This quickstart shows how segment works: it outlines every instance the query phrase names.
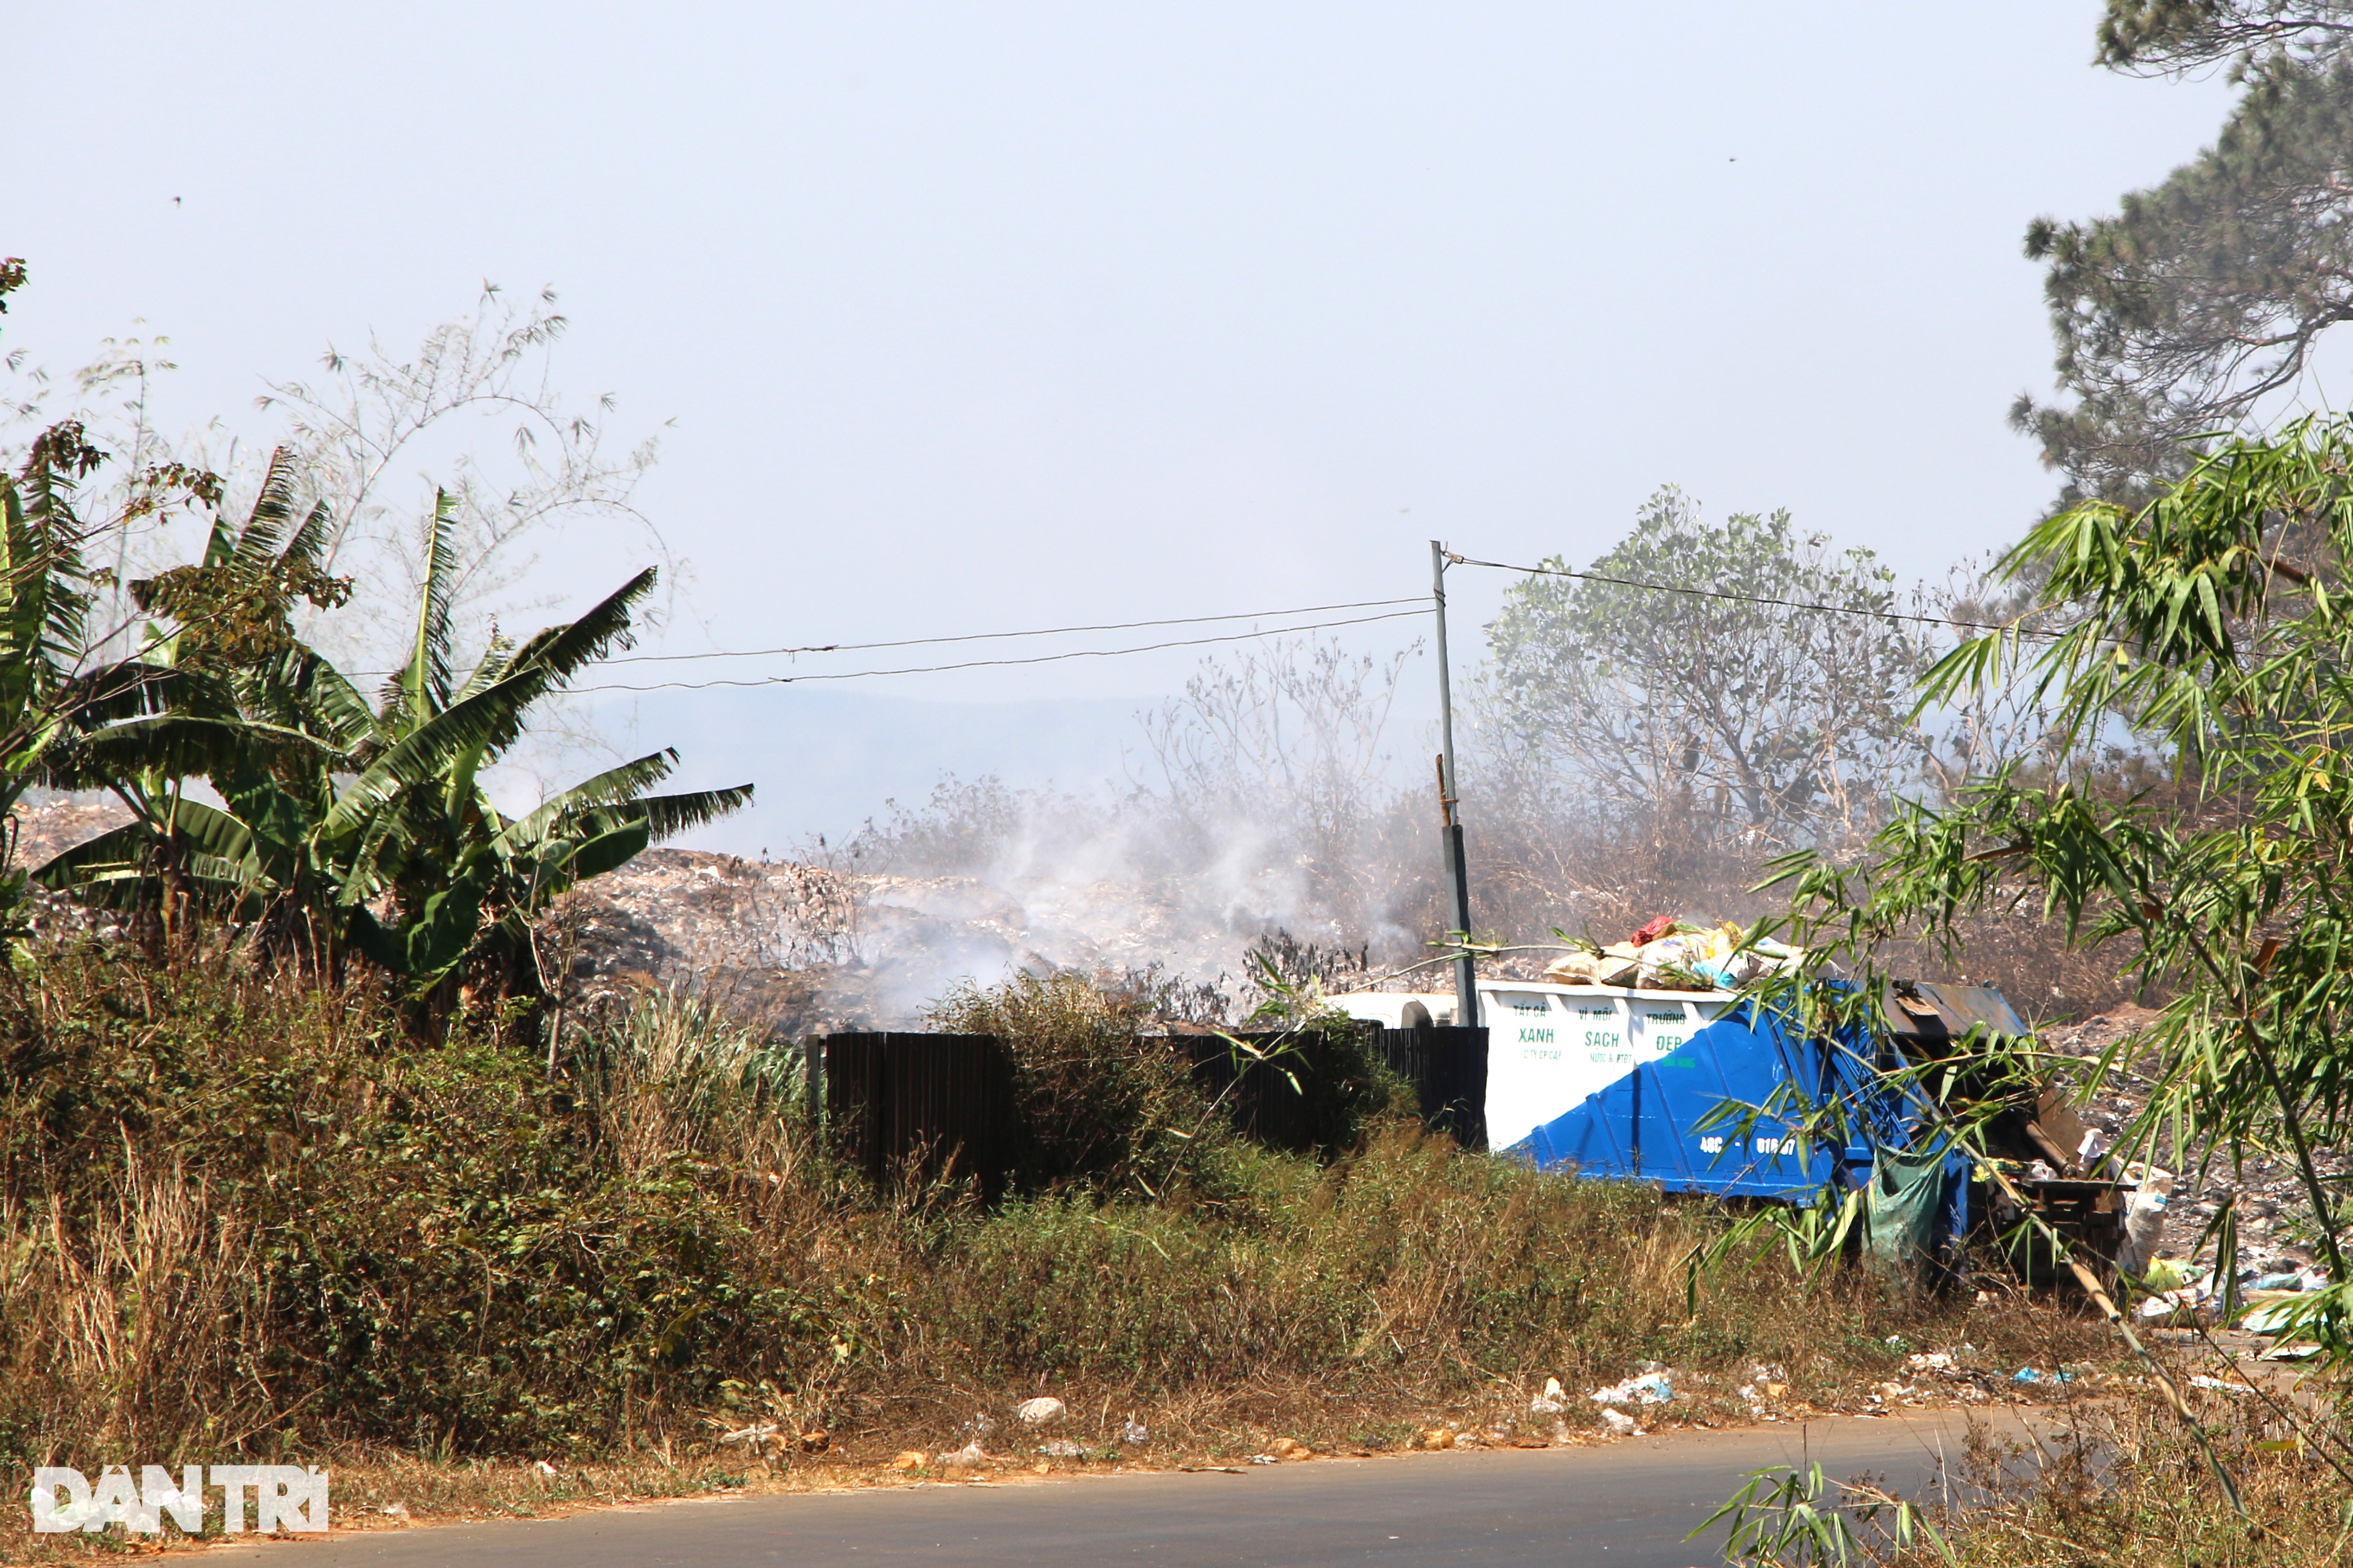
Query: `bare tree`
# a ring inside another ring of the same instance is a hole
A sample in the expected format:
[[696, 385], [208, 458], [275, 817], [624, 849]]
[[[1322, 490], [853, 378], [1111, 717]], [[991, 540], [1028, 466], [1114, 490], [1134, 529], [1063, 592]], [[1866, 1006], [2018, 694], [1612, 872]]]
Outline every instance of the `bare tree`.
[[[410, 604], [424, 557], [418, 542], [440, 491], [456, 499], [454, 614], [470, 635], [494, 616], [544, 606], [545, 599], [514, 595], [537, 562], [536, 535], [552, 524], [599, 519], [624, 523], [664, 567], [663, 582], [674, 594], [680, 573], [659, 531], [634, 502], [636, 486], [658, 458], [658, 434], [617, 453], [605, 423], [616, 402], [607, 393], [585, 410], [568, 408], [554, 374], [554, 348], [569, 326], [548, 289], [524, 306], [487, 283], [474, 310], [433, 328], [412, 355], [399, 357], [375, 339], [356, 356], [331, 348], [322, 355], [323, 378], [268, 383], [256, 405], [282, 417], [288, 438], [337, 521], [325, 562], [330, 570], [401, 584], [411, 591], [370, 596], [384, 605]], [[495, 444], [478, 437], [486, 425], [497, 433]]]
[[1387, 741], [1401, 674], [1419, 644], [1385, 658], [1350, 653], [1335, 639], [1281, 639], [1204, 662], [1180, 698], [1141, 716], [1149, 762], [1142, 784], [1196, 841], [1195, 856], [1214, 859], [1218, 845], [1251, 839], [1261, 858], [1294, 867], [1306, 879], [1315, 900], [1342, 929], [1360, 932], [1382, 921], [1391, 879], [1371, 850], [1373, 837], [1394, 804], [1398, 777]]

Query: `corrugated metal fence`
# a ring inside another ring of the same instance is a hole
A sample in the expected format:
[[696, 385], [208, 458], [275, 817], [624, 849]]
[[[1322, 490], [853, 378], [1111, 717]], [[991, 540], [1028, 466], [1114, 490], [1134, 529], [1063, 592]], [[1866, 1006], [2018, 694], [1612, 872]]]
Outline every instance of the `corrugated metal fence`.
[[[1014, 1070], [1001, 1041], [991, 1036], [877, 1032], [835, 1034], [820, 1040], [825, 1113], [838, 1149], [879, 1184], [912, 1179], [975, 1179], [989, 1197], [1001, 1193], [1014, 1174], [1017, 1140]], [[1315, 1149], [1334, 1120], [1333, 1108], [1318, 1098], [1331, 1079], [1333, 1043], [1319, 1034], [1237, 1032], [1240, 1046], [1218, 1035], [1166, 1036], [1169, 1047], [1186, 1057], [1199, 1089], [1224, 1108], [1238, 1131], [1271, 1147], [1302, 1153]], [[1466, 1149], [1483, 1150], [1488, 1031], [1482, 1028], [1374, 1030], [1369, 1042], [1393, 1070], [1415, 1087], [1426, 1125], [1446, 1131]]]
[[1432, 1026], [1415, 1029], [1379, 1029], [1375, 1033], [1379, 1051], [1391, 1069], [1414, 1086], [1425, 1127], [1446, 1132], [1465, 1149], [1485, 1152], [1488, 1144], [1484, 1109], [1488, 1075], [1489, 1032], [1485, 1027]]
[[1010, 1058], [996, 1037], [895, 1032], [835, 1034], [825, 1038], [822, 1068], [827, 1121], [840, 1152], [878, 1184], [893, 1184], [906, 1178], [976, 1180], [988, 1197], [1000, 1194], [1011, 1173], [1015, 1131], [1015, 1079]]

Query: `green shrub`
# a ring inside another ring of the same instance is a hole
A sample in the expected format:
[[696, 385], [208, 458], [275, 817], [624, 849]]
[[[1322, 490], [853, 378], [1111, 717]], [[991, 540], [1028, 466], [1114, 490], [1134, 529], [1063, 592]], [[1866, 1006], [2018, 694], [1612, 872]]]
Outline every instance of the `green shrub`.
[[961, 985], [928, 1010], [925, 1019], [942, 1032], [992, 1035], [1003, 1041], [1014, 1063], [1018, 1124], [1015, 1167], [1023, 1185], [1039, 1189], [1080, 1183], [1103, 1194], [1157, 1195], [1183, 1180], [1209, 1178], [1228, 1140], [1225, 1122], [1193, 1083], [1188, 1063], [1163, 1039], [1143, 1035], [1144, 1005], [1070, 973], [1039, 975], [1024, 972], [992, 988]]

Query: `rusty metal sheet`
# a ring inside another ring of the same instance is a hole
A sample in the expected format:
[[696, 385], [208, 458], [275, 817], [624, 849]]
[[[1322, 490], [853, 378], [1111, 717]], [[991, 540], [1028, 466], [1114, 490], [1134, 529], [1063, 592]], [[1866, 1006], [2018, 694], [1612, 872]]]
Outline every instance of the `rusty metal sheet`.
[[1933, 1044], [1962, 1038], [1979, 1025], [1991, 1036], [2017, 1038], [2031, 1032], [2000, 992], [1989, 986], [1900, 981], [1891, 984], [1883, 1010], [1895, 1034]]

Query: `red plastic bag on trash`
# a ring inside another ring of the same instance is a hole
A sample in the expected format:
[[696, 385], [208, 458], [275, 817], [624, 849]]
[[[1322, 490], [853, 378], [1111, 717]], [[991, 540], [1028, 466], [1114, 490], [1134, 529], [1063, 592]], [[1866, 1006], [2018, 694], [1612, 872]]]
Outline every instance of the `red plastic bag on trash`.
[[1630, 939], [1630, 946], [1641, 947], [1667, 936], [1677, 922], [1676, 918], [1668, 914], [1655, 918], [1639, 929]]

